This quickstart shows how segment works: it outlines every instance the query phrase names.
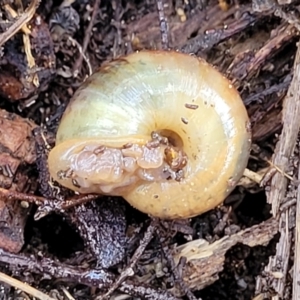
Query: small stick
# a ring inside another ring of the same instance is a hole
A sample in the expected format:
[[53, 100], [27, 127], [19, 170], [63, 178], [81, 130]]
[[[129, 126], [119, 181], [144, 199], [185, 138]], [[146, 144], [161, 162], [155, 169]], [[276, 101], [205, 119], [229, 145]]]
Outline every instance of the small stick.
[[41, 197], [33, 195], [23, 193], [5, 189], [0, 187], [0, 199], [3, 201], [25, 201], [30, 203], [34, 203], [37, 205], [41, 205], [44, 201], [48, 200], [43, 197]]
[[85, 32], [86, 32], [83, 43], [82, 47], [82, 51], [80, 51], [80, 55], [74, 65], [73, 70], [74, 77], [76, 77], [78, 74], [80, 70], [82, 64], [83, 56], [83, 52], [84, 54], [86, 50], [89, 43], [94, 23], [101, 1], [99, 0], [95, 0], [93, 8], [93, 11], [88, 27]]
[[[70, 36], [69, 35], [69, 40], [75, 45], [76, 45], [80, 54], [80, 61], [81, 59], [80, 66], [82, 62], [82, 60], [83, 58], [86, 63], [87, 64], [89, 73], [88, 76], [91, 76], [92, 74], [92, 68], [89, 59], [85, 54], [83, 49], [79, 43], [74, 39]], [[76, 69], [74, 72], [74, 77], [77, 77], [79, 72], [79, 69]]]
[[0, 187], [0, 199], [3, 201], [24, 201], [29, 203], [33, 203], [39, 207], [35, 215], [35, 221], [45, 216], [51, 212], [61, 212], [71, 208], [77, 205], [83, 204], [101, 197], [101, 195], [92, 194], [75, 196], [72, 198], [64, 201], [51, 198], [47, 199], [48, 198], [18, 192], [5, 189]]
[[96, 300], [102, 300], [106, 299], [120, 286], [122, 282], [124, 282], [127, 277], [132, 276], [134, 275], [134, 271], [133, 269], [139, 259], [145, 250], [145, 249], [151, 240], [153, 236], [153, 234], [157, 227], [157, 222], [154, 218], [151, 223], [147, 229], [143, 238], [140, 242], [139, 246], [136, 250], [133, 256], [132, 256], [130, 264], [124, 269], [118, 278], [107, 292], [99, 297], [96, 298]]
[[164, 10], [163, 0], [156, 0], [158, 12], [159, 20], [160, 24], [161, 38], [161, 42], [162, 50], [168, 50], [169, 48], [169, 44], [168, 29], [168, 25], [167, 21], [165, 17]]
[[[283, 298], [287, 281], [289, 276], [289, 264], [292, 247], [292, 231], [290, 225], [294, 219], [294, 208], [291, 207], [284, 211], [280, 211], [280, 207], [283, 201], [287, 199], [287, 195], [294, 190], [295, 181], [290, 185], [287, 176], [282, 176], [290, 167], [290, 158], [295, 150], [300, 126], [298, 119], [300, 112], [300, 88], [299, 84], [300, 78], [300, 43], [298, 40], [297, 49], [294, 61], [294, 72], [292, 81], [287, 94], [284, 100], [283, 107], [284, 107], [282, 115], [283, 126], [280, 138], [276, 146], [272, 162], [276, 166], [282, 171], [282, 173], [276, 172], [272, 178], [269, 190], [267, 194], [267, 202], [272, 205], [272, 213], [274, 217], [279, 220], [280, 236], [279, 240], [276, 246], [276, 254], [269, 259], [269, 263], [264, 270], [263, 274], [271, 274], [275, 271], [281, 273], [280, 278], [272, 276], [272, 281], [267, 281], [261, 276], [257, 277], [256, 290], [256, 294], [266, 290], [272, 290], [272, 295], [268, 299], [276, 299]], [[299, 279], [296, 275], [293, 279], [295, 285], [299, 284]], [[294, 271], [299, 271], [299, 266], [295, 264]], [[295, 256], [294, 260], [296, 263], [299, 257]], [[299, 230], [299, 226], [296, 222], [296, 229]], [[295, 247], [295, 255], [299, 248]], [[297, 216], [299, 209], [299, 204], [297, 206]], [[298, 189], [298, 201], [299, 202], [299, 187]], [[294, 293], [298, 293], [295, 289], [294, 285]], [[295, 237], [297, 242], [299, 237]], [[296, 299], [294, 295], [292, 300]]]
[[[28, 24], [24, 24], [21, 29], [23, 32], [23, 38], [24, 48], [26, 55], [28, 63], [29, 68], [33, 68], [35, 65], [35, 60], [32, 54], [31, 49], [31, 45], [29, 36], [31, 32], [27, 25]], [[9, 14], [14, 18], [16, 18], [18, 17], [18, 13], [11, 7], [7, 4], [4, 7]]]
[[66, 296], [69, 300], [76, 300], [65, 287], [62, 287], [62, 290]]
[[24, 283], [5, 274], [1, 272], [0, 273], [0, 281], [10, 285], [11, 286], [15, 287], [15, 288], [23, 291], [29, 294], [35, 298], [42, 300], [55, 300], [55, 299], [34, 288], [29, 285]]
[[4, 32], [0, 34], [0, 46], [1, 46], [7, 41], [23, 27], [24, 25], [25, 24], [31, 20], [35, 13], [38, 6], [39, 6], [40, 0], [33, 0], [26, 10], [25, 11], [14, 24], [10, 27]]
[[44, 199], [44, 200], [40, 205], [37, 210], [34, 216], [34, 220], [38, 220], [44, 217], [50, 213], [53, 212], [62, 213], [66, 210], [78, 205], [84, 204], [91, 201], [101, 197], [101, 195], [89, 194], [88, 195], [84, 195], [74, 196], [73, 198], [66, 200]]

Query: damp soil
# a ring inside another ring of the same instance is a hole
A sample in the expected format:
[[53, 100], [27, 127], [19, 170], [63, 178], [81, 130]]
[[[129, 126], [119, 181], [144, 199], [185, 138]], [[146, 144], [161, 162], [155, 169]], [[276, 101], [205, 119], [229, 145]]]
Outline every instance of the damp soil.
[[[219, 207], [198, 217], [179, 222], [169, 222], [154, 220], [130, 207], [123, 199], [104, 197], [66, 208], [56, 208], [46, 213], [44, 200], [63, 197], [70, 199], [77, 196], [61, 188], [58, 195], [49, 183], [46, 160], [48, 148], [54, 145], [57, 125], [71, 97], [89, 74], [108, 61], [138, 50], [164, 48], [160, 31], [167, 23], [168, 48], [192, 54], [205, 59], [231, 80], [240, 93], [248, 112], [252, 126], [253, 142], [248, 168], [263, 177], [268, 170], [285, 122], [282, 118], [283, 103], [294, 74], [294, 65], [299, 37], [298, 30], [299, 1], [288, 2], [229, 0], [163, 0], [165, 20], [159, 14], [156, 0], [102, 1], [95, 0], [53, 1], [35, 3], [33, 16], [25, 24], [31, 33], [27, 34], [24, 26], [12, 34], [0, 48], [0, 108], [3, 112], [3, 119], [12, 121], [0, 130], [0, 146], [4, 156], [0, 160], [0, 178], [1, 196], [6, 202], [0, 210], [0, 225], [1, 239], [0, 266], [2, 272], [30, 285], [55, 299], [96, 299], [110, 290], [109, 299], [173, 299], [234, 300], [269, 299], [278, 293], [266, 271], [271, 257], [275, 255], [280, 236], [276, 217], [272, 211], [272, 199], [267, 197], [272, 187], [268, 179], [263, 186], [246, 178]], [[214, 247], [197, 267], [183, 259], [178, 262], [174, 258], [177, 247], [192, 241], [201, 239]], [[0, 32], [5, 33], [27, 10], [34, 1], [2, 1], [0, 7]], [[281, 299], [291, 299], [293, 279], [292, 272], [294, 254], [291, 246], [286, 263]], [[296, 186], [290, 189], [286, 199], [289, 215], [290, 243], [294, 244]], [[0, 299], [24, 299], [25, 292], [4, 283], [0, 281]], [[298, 166], [298, 146], [294, 146], [294, 159], [286, 158], [290, 161], [288, 173], [293, 178], [297, 178]], [[23, 125], [15, 127], [15, 120], [28, 124], [25, 135]], [[191, 276], [199, 278], [196, 287], [190, 282]], [[25, 51], [26, 45], [31, 49], [33, 62]], [[237, 238], [243, 231], [247, 245]], [[15, 197], [7, 196], [6, 191], [21, 193]], [[193, 266], [193, 270], [188, 280], [184, 273]], [[21, 154], [16, 152], [25, 143], [29, 143]], [[262, 244], [260, 234], [269, 235]], [[132, 265], [133, 274], [124, 273]], [[5, 137], [7, 133], [13, 139], [8, 143]], [[44, 204], [43, 215], [36, 215]], [[41, 197], [34, 200], [23, 195]], [[123, 280], [116, 283], [121, 273]], [[28, 293], [25, 299], [34, 299]], [[18, 16], [13, 18], [12, 9]], [[217, 256], [210, 260], [212, 253]], [[217, 244], [222, 241], [222, 247]]]

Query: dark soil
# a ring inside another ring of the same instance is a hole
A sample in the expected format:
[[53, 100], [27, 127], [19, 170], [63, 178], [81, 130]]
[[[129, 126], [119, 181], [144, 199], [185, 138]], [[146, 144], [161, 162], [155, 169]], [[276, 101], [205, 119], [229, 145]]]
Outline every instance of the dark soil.
[[[94, 299], [112, 287], [117, 275], [128, 266], [148, 226], [157, 226], [153, 231], [153, 237], [134, 267], [135, 277], [129, 277], [122, 289], [118, 289], [111, 295], [111, 299], [120, 299], [126, 293], [133, 299], [193, 299], [193, 295], [204, 300], [215, 299], [252, 300], [258, 292], [256, 285], [258, 275], [262, 275], [270, 257], [275, 254], [279, 234], [274, 233], [274, 237], [269, 243], [252, 247], [238, 243], [226, 251], [224, 268], [209, 285], [200, 289], [191, 289], [174, 271], [170, 257], [175, 244], [182, 245], [193, 239], [204, 239], [211, 243], [271, 219], [271, 206], [267, 201], [265, 189], [252, 181], [236, 188], [221, 207], [186, 222], [165, 222], [153, 223], [149, 217], [131, 208], [123, 199], [103, 199], [61, 211], [55, 211], [36, 221], [37, 203], [29, 206], [23, 226], [25, 239], [17, 241], [21, 250], [13, 251], [6, 249], [1, 255], [1, 271], [31, 285], [56, 299], [69, 299], [63, 291], [65, 287], [75, 299]], [[25, 72], [28, 76], [28, 62], [24, 53], [22, 32], [18, 31], [0, 49], [0, 85], [11, 83], [10, 88], [0, 88], [0, 108], [6, 111], [31, 120], [42, 129], [46, 139], [53, 147], [55, 134], [60, 118], [72, 95], [89, 74], [89, 64], [93, 72], [105, 62], [137, 50], [162, 48], [159, 18], [156, 0], [103, 1], [97, 6], [97, 1], [79, 0], [61, 7], [62, 1], [41, 1], [29, 27], [35, 35], [30, 37], [30, 44], [38, 71], [39, 85], [28, 84], [24, 93]], [[170, 48], [202, 57], [231, 79], [239, 91], [248, 110], [253, 132], [253, 145], [248, 168], [257, 173], [268, 168], [282, 127], [282, 102], [292, 79], [298, 32], [292, 22], [299, 13], [299, 2], [286, 3], [228, 0], [192, 0], [188, 1], [164, 0]], [[26, 175], [26, 184], [21, 186], [14, 180], [7, 185], [0, 184], [1, 188], [9, 189], [15, 184], [14, 191], [52, 198], [54, 189], [49, 188], [46, 165], [42, 162], [48, 152], [41, 146], [30, 162], [20, 162], [19, 172]], [[16, 20], [10, 17], [3, 5], [8, 4], [22, 15], [18, 1], [1, 0], [0, 18], [8, 23], [0, 21], [0, 29], [3, 33]], [[23, 292], [5, 284], [1, 284], [0, 299], [25, 299]], [[104, 270], [109, 274], [102, 285], [94, 278], [83, 275], [94, 269]], [[287, 277], [285, 299], [290, 299], [292, 277]], [[96, 233], [91, 234], [91, 229], [96, 223], [103, 224], [97, 227]], [[89, 63], [80, 54], [82, 46]], [[23, 1], [23, 12], [31, 2]], [[62, 190], [62, 194], [72, 198], [73, 194]], [[37, 17], [41, 19], [42, 25], [37, 26]], [[47, 260], [58, 263], [53, 266]], [[88, 28], [92, 17], [93, 26]], [[97, 284], [90, 284], [94, 279]], [[145, 287], [153, 290], [145, 291]]]

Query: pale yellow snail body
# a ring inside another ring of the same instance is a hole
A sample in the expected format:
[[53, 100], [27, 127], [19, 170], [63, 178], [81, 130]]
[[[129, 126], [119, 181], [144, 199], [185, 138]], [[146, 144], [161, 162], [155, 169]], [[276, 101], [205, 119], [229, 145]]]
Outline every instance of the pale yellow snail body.
[[142, 51], [114, 61], [102, 67], [88, 79], [75, 93], [62, 118], [57, 134], [56, 145], [49, 155], [49, 168], [51, 176], [62, 185], [81, 193], [95, 193], [122, 196], [134, 207], [145, 213], [165, 219], [188, 218], [205, 212], [219, 205], [233, 189], [244, 171], [248, 160], [251, 140], [247, 112], [237, 92], [227, 79], [211, 66], [201, 59], [181, 53], [165, 51]]

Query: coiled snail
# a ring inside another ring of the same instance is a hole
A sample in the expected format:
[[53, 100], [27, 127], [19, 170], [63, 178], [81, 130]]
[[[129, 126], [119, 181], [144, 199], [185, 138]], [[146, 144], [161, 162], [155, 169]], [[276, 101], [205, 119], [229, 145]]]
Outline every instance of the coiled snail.
[[141, 51], [111, 62], [103, 66], [84, 82], [74, 95], [63, 116], [57, 132], [56, 145], [49, 154], [49, 168], [51, 176], [62, 185], [81, 193], [96, 193], [122, 196], [133, 206], [143, 212], [163, 219], [188, 218], [205, 212], [219, 205], [233, 189], [244, 171], [248, 160], [251, 140], [247, 112], [237, 92], [227, 79], [205, 61], [189, 55], [170, 51]]

